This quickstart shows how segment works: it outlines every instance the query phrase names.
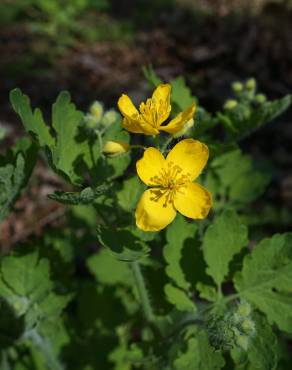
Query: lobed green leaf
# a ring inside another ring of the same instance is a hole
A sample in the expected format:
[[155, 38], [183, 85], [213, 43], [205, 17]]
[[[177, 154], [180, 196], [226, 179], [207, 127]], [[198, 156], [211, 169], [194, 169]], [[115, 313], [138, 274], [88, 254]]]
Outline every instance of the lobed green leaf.
[[251, 254], [245, 257], [242, 271], [236, 274], [234, 280], [235, 286], [240, 295], [250, 302], [267, 316], [268, 320], [271, 324], [277, 324], [280, 329], [287, 332], [292, 333], [292, 272], [292, 233], [277, 234], [270, 238], [265, 239], [255, 246]]
[[210, 275], [218, 286], [222, 284], [227, 276], [229, 271], [229, 265], [235, 255], [239, 253], [241, 249], [247, 246], [248, 242], [248, 231], [246, 226], [242, 224], [239, 218], [233, 210], [226, 210], [216, 218], [212, 225], [210, 225], [205, 233], [203, 240], [203, 249], [204, 257], [208, 266], [206, 271], [208, 275]]

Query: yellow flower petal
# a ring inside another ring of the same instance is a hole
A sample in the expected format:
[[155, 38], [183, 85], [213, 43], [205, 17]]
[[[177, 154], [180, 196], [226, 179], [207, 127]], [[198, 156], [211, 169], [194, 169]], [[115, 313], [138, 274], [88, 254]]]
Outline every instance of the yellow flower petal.
[[138, 111], [131, 100], [127, 95], [123, 94], [122, 95], [118, 101], [118, 105], [119, 109], [124, 117], [135, 119], [137, 119], [139, 115], [139, 113]]
[[155, 135], [159, 134], [159, 131], [147, 123], [140, 119], [138, 120], [128, 118], [124, 118], [122, 124], [123, 127], [130, 132], [134, 133], [138, 133], [148, 135]]
[[[147, 189], [143, 194], [138, 203], [135, 214], [137, 227], [138, 227], [144, 231], [158, 231], [164, 228], [173, 221], [176, 215], [176, 212], [172, 204], [169, 201], [165, 207], [166, 194], [160, 196], [156, 193], [164, 190], [156, 189]], [[158, 198], [154, 200], [153, 198]]]
[[118, 102], [118, 106], [120, 111], [124, 117], [122, 124], [124, 128], [130, 132], [135, 133], [143, 133], [143, 130], [140, 125], [139, 118], [139, 113], [138, 111], [131, 100], [127, 95], [123, 94], [119, 99]]
[[155, 135], [159, 134], [159, 130], [154, 127], [144, 120], [142, 116], [141, 116], [129, 97], [124, 94], [118, 99], [118, 106], [121, 112], [124, 117], [122, 124], [123, 127], [130, 132], [135, 133], [139, 133], [147, 135]]
[[189, 183], [182, 187], [181, 187], [180, 191], [176, 192], [174, 199], [174, 205], [175, 209], [185, 216], [194, 219], [203, 219], [208, 215], [209, 211], [212, 206], [212, 199], [211, 195], [207, 189], [200, 185], [196, 183]]
[[166, 161], [174, 164], [178, 166], [182, 169], [184, 174], [189, 174], [189, 179], [192, 181], [198, 177], [208, 161], [209, 151], [207, 146], [199, 141], [191, 139], [184, 139], [174, 146], [167, 156]]
[[174, 134], [178, 132], [183, 129], [184, 125], [192, 118], [195, 112], [196, 108], [195, 104], [194, 104], [188, 108], [184, 111], [180, 113], [165, 126], [161, 126], [159, 129], [163, 131], [167, 132], [171, 134]]
[[157, 124], [159, 125], [165, 121], [169, 116], [171, 110], [170, 99], [171, 89], [171, 85], [169, 84], [160, 84], [155, 90], [152, 95], [152, 101], [156, 110], [157, 114]]
[[123, 128], [124, 128], [130, 132], [135, 133], [143, 133], [143, 131], [140, 126], [139, 123], [139, 121], [133, 120], [129, 118], [124, 118], [122, 122], [122, 124]]
[[145, 150], [142, 158], [137, 161], [136, 165], [137, 173], [140, 178], [145, 184], [150, 186], [157, 185], [153, 179], [153, 177], [158, 176], [160, 172], [164, 166], [166, 162], [165, 158], [163, 156], [160, 151], [153, 147], [150, 147]]

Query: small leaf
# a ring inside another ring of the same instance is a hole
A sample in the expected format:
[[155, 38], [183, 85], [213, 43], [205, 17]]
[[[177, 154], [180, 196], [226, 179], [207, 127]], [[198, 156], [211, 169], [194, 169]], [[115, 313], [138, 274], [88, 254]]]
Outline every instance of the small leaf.
[[97, 253], [92, 256], [87, 260], [87, 264], [90, 270], [95, 276], [97, 280], [103, 284], [112, 286], [116, 286], [117, 284], [128, 285], [133, 285], [132, 277], [132, 273], [128, 265], [122, 261], [120, 261], [113, 257], [107, 250], [103, 249]]
[[144, 241], [140, 239], [129, 229], [113, 229], [99, 225], [98, 230], [98, 240], [104, 247], [108, 248], [111, 253], [119, 260], [128, 262], [137, 260], [147, 256], [149, 252], [149, 248]]
[[211, 302], [215, 302], [217, 300], [218, 296], [215, 287], [204, 284], [202, 282], [198, 282], [196, 285], [197, 290], [199, 291], [200, 297], [200, 298], [205, 299]]
[[10, 95], [12, 104], [15, 111], [20, 117], [27, 132], [30, 133], [40, 146], [45, 149], [45, 153], [49, 163], [53, 170], [67, 181], [77, 185], [82, 184], [84, 168], [92, 175], [96, 170], [95, 166], [100, 156], [100, 147], [96, 136], [88, 137], [81, 131], [83, 113], [77, 110], [75, 106], [70, 99], [70, 94], [67, 92], [61, 92], [52, 108], [52, 127], [55, 132], [55, 138], [51, 135], [49, 127], [44, 122], [41, 111], [37, 109], [33, 112], [30, 106], [29, 98], [23, 94], [19, 89], [14, 89]]
[[49, 198], [63, 204], [74, 205], [85, 205], [94, 203], [94, 202], [99, 196], [103, 194], [109, 189], [109, 185], [101, 185], [93, 189], [89, 187], [88, 187], [84, 189], [80, 192], [67, 192], [57, 191], [53, 193], [48, 195]]
[[162, 83], [162, 81], [158, 76], [154, 70], [151, 64], [147, 66], [143, 66], [142, 69], [143, 73], [145, 78], [151, 86], [151, 87], [155, 87]]
[[37, 141], [41, 147], [54, 145], [54, 140], [50, 133], [48, 126], [45, 123], [41, 111], [38, 109], [32, 110], [30, 106], [30, 101], [28, 97], [22, 93], [20, 89], [16, 88], [10, 92], [10, 100], [14, 110], [20, 117], [25, 128]]
[[186, 292], [170, 284], [166, 284], [164, 288], [165, 293], [168, 301], [176, 307], [179, 311], [183, 311], [192, 312], [196, 311], [196, 307], [193, 301], [187, 296]]
[[171, 81], [172, 90], [171, 99], [173, 103], [175, 103], [179, 110], [184, 110], [191, 106], [194, 102], [194, 98], [192, 96], [191, 91], [189, 87], [187, 87], [185, 80], [182, 76], [181, 76]]
[[15, 202], [21, 191], [26, 185], [32, 172], [34, 166], [36, 162], [36, 157], [37, 153], [36, 148], [29, 140], [21, 139], [16, 144], [6, 155], [6, 157], [0, 157], [0, 222], [2, 221]]
[[240, 220], [234, 211], [230, 210], [227, 210], [217, 217], [212, 225], [210, 225], [205, 233], [203, 240], [203, 249], [204, 257], [208, 266], [206, 273], [211, 276], [219, 287], [224, 281], [228, 274], [229, 268], [229, 264], [235, 255], [239, 253], [243, 247], [247, 246], [248, 240], [248, 234], [246, 226], [241, 223]]
[[53, 167], [58, 171], [65, 175], [66, 179], [70, 179], [71, 183], [79, 183], [81, 180], [80, 176], [76, 174], [76, 166], [78, 161], [87, 156], [88, 149], [88, 144], [86, 141], [77, 139], [80, 123], [83, 117], [83, 113], [77, 110], [76, 109], [74, 104], [70, 100], [70, 93], [63, 91], [58, 97], [52, 108], [52, 125], [56, 133], [56, 145], [50, 147], [52, 157], [51, 159]]
[[272, 121], [277, 117], [285, 112], [290, 106], [292, 102], [292, 95], [287, 95], [284, 97], [270, 102], [266, 102], [256, 110], [252, 113], [249, 126], [254, 127], [252, 128], [257, 128], [267, 123]]

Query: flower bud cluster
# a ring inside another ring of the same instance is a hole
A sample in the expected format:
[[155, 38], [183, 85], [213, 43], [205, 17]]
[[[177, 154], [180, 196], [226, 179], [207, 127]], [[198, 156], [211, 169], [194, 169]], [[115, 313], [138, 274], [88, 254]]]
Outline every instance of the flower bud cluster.
[[267, 99], [264, 94], [257, 94], [257, 83], [254, 78], [250, 78], [244, 83], [237, 81], [232, 84], [232, 89], [235, 95], [235, 99], [229, 99], [225, 102], [224, 106], [225, 110], [229, 111], [241, 106], [241, 105], [252, 104], [260, 105], [265, 103]]
[[209, 335], [210, 343], [216, 348], [225, 350], [229, 350], [236, 348], [245, 351], [249, 349], [250, 342], [256, 331], [255, 324], [252, 317], [252, 312], [250, 304], [246, 302], [240, 302], [236, 307], [226, 313], [226, 314], [213, 317], [207, 324], [207, 328]]
[[104, 110], [104, 107], [102, 103], [98, 101], [94, 101], [91, 105], [88, 112], [85, 117], [85, 123], [88, 129], [94, 129], [105, 128], [112, 124], [118, 120], [120, 116], [116, 111], [112, 109], [107, 111]]

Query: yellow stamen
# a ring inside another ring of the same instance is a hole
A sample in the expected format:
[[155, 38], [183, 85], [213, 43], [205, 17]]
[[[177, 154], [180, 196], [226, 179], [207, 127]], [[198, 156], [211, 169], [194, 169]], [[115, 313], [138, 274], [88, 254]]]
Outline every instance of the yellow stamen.
[[176, 192], [183, 193], [182, 189], [185, 185], [191, 181], [189, 173], [183, 173], [182, 168], [172, 162], [168, 162], [166, 168], [162, 168], [159, 175], [155, 176], [150, 179], [152, 183], [156, 186], [151, 190], [154, 195], [155, 196], [150, 199], [157, 202], [164, 194], [166, 198], [163, 206], [166, 207], [168, 203], [173, 203], [174, 195], [175, 197]]

